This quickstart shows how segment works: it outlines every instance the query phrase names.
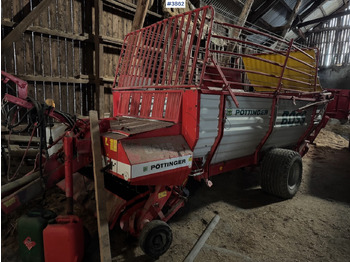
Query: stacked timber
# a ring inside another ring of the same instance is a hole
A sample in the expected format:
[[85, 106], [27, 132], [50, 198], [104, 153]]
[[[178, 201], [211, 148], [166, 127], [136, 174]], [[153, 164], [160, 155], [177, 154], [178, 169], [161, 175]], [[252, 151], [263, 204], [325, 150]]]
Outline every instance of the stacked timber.
[[1, 134], [1, 144], [2, 160], [1, 158], [2, 166], [2, 184], [9, 182], [8, 179], [13, 180], [21, 177], [29, 172], [33, 169], [35, 165], [35, 161], [36, 157], [39, 152], [39, 147], [40, 139], [36, 137], [32, 137], [30, 142], [30, 136], [24, 135], [18, 135], [10, 134], [6, 128], [2, 127]]

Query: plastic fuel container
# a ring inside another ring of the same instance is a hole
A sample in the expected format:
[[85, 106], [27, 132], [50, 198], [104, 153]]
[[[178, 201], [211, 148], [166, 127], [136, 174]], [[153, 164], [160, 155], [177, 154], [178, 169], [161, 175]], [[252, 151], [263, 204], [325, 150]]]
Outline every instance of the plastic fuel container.
[[65, 216], [58, 216], [56, 219], [56, 223], [48, 225], [43, 231], [44, 245], [45, 262], [78, 262], [82, 261], [84, 253], [84, 234], [82, 221], [80, 220], [78, 216], [72, 215]]
[[47, 226], [48, 222], [56, 217], [55, 213], [49, 210], [32, 210], [25, 215], [21, 216], [18, 221], [18, 236], [20, 257], [23, 262], [44, 262], [43, 232], [44, 228]]

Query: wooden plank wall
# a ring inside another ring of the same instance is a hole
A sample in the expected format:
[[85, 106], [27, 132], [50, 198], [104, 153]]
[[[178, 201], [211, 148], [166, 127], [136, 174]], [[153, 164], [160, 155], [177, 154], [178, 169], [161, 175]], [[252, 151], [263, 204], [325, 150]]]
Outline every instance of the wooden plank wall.
[[[18, 76], [29, 83], [29, 95], [42, 103], [46, 98], [53, 98], [58, 109], [72, 114], [87, 115], [89, 110], [96, 109], [96, 89], [94, 79], [94, 42], [93, 38], [94, 30], [94, 1], [86, 0], [52, 0], [52, 2], [28, 28], [22, 35], [21, 39], [14, 42], [11, 48], [2, 54], [1, 63], [2, 70]], [[112, 98], [111, 91], [115, 70], [124, 36], [131, 31], [133, 17], [135, 12], [137, 0], [103, 0], [103, 13], [100, 23], [102, 23], [100, 36], [103, 47], [103, 72], [101, 72], [105, 94], [104, 113], [112, 112]], [[1, 0], [1, 33], [2, 39], [38, 4], [39, 0]], [[155, 1], [152, 11], [148, 11], [147, 24], [155, 22], [161, 19], [161, 15], [156, 13], [162, 1]]]

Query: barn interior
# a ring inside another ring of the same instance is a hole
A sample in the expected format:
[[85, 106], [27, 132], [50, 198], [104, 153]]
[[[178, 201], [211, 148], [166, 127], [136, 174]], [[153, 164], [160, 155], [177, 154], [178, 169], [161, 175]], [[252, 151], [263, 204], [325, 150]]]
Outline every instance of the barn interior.
[[[43, 105], [57, 109], [65, 121], [88, 119], [90, 110], [96, 111], [99, 120], [115, 117], [114, 90], [120, 79], [115, 74], [124, 53], [126, 35], [177, 15], [207, 6], [213, 6], [216, 21], [263, 32], [264, 37], [254, 38], [242, 30], [234, 37], [227, 31], [227, 38], [235, 38], [278, 51], [278, 39], [302, 48], [312, 48], [316, 50], [318, 80], [323, 89], [331, 94], [333, 103], [327, 124], [308, 146], [308, 152], [303, 158], [303, 179], [298, 192], [293, 199], [285, 200], [261, 191], [259, 167], [244, 167], [213, 177], [211, 188], [206, 182], [189, 181], [186, 204], [167, 222], [172, 230], [172, 243], [165, 253], [155, 258], [144, 254], [144, 249], [139, 247], [139, 240], [117, 227], [109, 231], [106, 221], [102, 227], [101, 219], [106, 219], [106, 207], [99, 207], [98, 185], [83, 180], [75, 187], [81, 192], [74, 201], [71, 212], [77, 215], [84, 227], [83, 254], [76, 261], [319, 261], [350, 261], [350, 122], [350, 9], [349, 0], [157, 0], [11, 0], [2, 0], [1, 5], [1, 61], [2, 79], [1, 174], [2, 198], [1, 261], [55, 261], [32, 254], [30, 250], [40, 243], [26, 242], [26, 252], [21, 251], [19, 224], [22, 218], [34, 210], [51, 210], [57, 215], [67, 213], [67, 195], [62, 189], [63, 185], [48, 187], [42, 185], [42, 158], [37, 154], [49, 156], [50, 152], [42, 152], [42, 140], [37, 129], [26, 130], [29, 118], [18, 110], [13, 118], [9, 118], [8, 102], [4, 97], [7, 92], [20, 97], [19, 89], [13, 93], [16, 87], [26, 83], [27, 96], [26, 101], [37, 107]], [[65, 129], [65, 125], [46, 120], [51, 127], [47, 134], [56, 133], [60, 136]], [[211, 226], [211, 230], [194, 257], [191, 253]], [[58, 144], [48, 149], [57, 152], [64, 144]], [[14, 133], [9, 129], [10, 125], [18, 130]], [[173, 3], [184, 3], [183, 9]], [[97, 172], [103, 168], [96, 163]], [[28, 174], [36, 176], [27, 181]], [[103, 239], [109, 243], [102, 247]], [[80, 154], [73, 149], [72, 155]]]

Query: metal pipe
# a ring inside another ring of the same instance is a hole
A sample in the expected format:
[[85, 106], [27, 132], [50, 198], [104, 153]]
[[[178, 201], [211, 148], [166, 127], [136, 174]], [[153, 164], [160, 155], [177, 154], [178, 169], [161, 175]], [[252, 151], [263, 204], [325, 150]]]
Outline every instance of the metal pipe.
[[23, 177], [16, 180], [12, 182], [10, 182], [2, 186], [1, 187], [1, 195], [2, 197], [6, 196], [12, 191], [17, 188], [21, 187], [27, 184], [40, 177], [40, 173], [38, 170], [37, 172], [31, 173], [29, 173]]
[[197, 241], [195, 245], [190, 252], [186, 257], [184, 261], [185, 262], [190, 262], [194, 261], [194, 260], [209, 237], [212, 232], [219, 221], [220, 220], [220, 216], [218, 215], [216, 215], [212, 220], [206, 229], [201, 236]]
[[290, 53], [293, 43], [293, 38], [290, 42], [289, 47], [286, 54], [286, 58], [282, 69], [281, 74], [277, 88], [276, 92], [278, 93], [281, 89], [282, 85], [282, 81], [284, 73], [286, 68]]
[[63, 139], [63, 143], [65, 155], [65, 160], [64, 164], [65, 168], [65, 185], [67, 201], [67, 214], [73, 214], [73, 173], [73, 133], [71, 132], [67, 132], [65, 137]]
[[[195, 70], [198, 57], [199, 49], [202, 35], [205, 21], [206, 19], [207, 9], [204, 9], [201, 14], [202, 18], [201, 24], [199, 28], [199, 34], [198, 32], [197, 42], [195, 50], [195, 53], [193, 59], [191, 72], [189, 78], [189, 83], [192, 83], [193, 81], [193, 77]], [[191, 55], [190, 53], [189, 55]]]

